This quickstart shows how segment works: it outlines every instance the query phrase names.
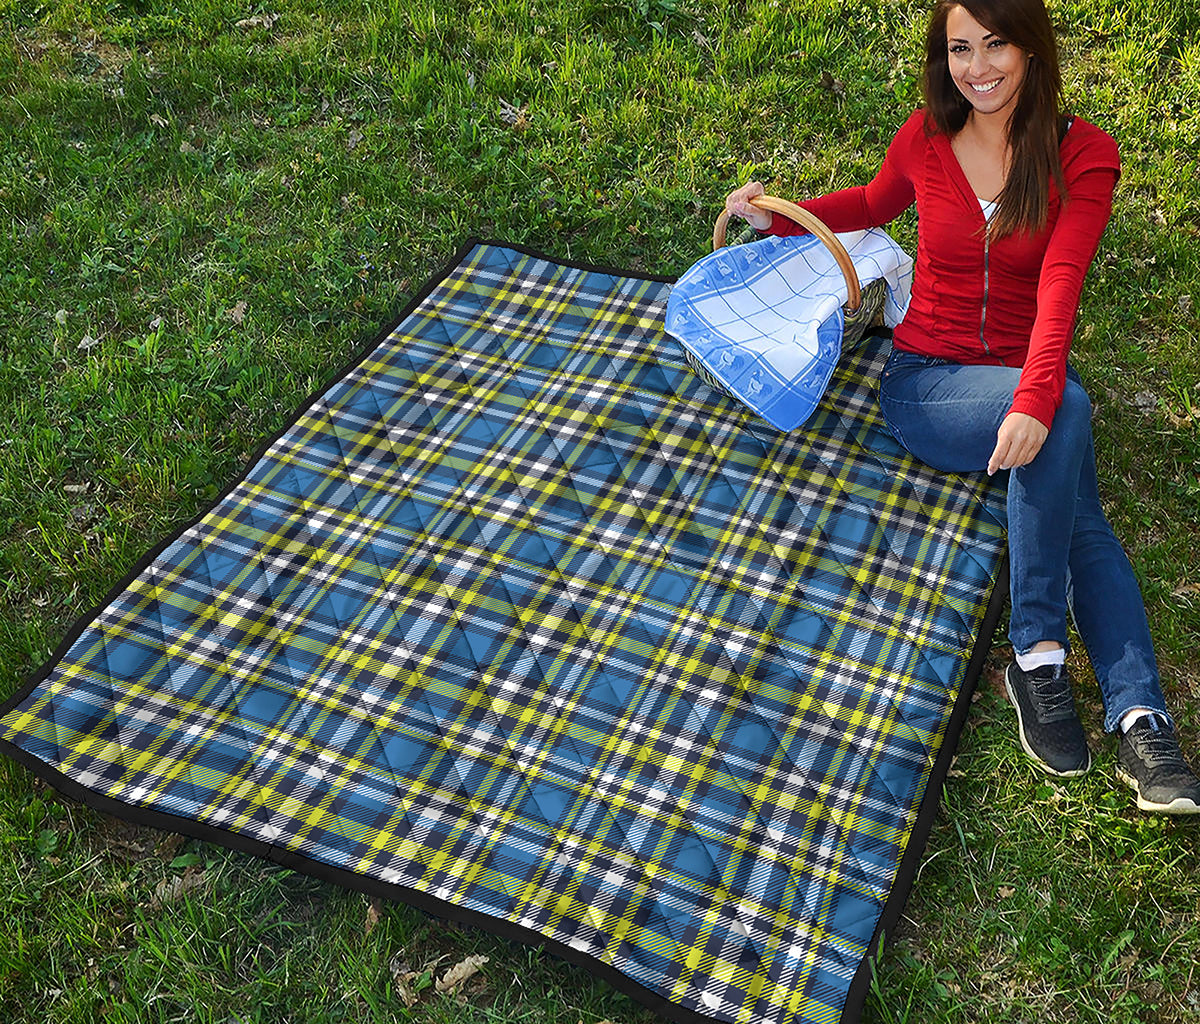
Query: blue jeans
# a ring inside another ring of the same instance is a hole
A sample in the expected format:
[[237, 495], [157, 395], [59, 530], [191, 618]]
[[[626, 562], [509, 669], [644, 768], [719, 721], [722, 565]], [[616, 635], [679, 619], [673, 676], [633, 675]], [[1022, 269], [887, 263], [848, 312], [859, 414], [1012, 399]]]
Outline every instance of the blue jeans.
[[[1025, 654], [1042, 640], [1067, 645], [1067, 616], [1069, 607], [1100, 685], [1105, 711], [1105, 728], [1112, 732], [1126, 712], [1140, 707], [1166, 715], [1143, 599], [1129, 561], [1099, 505], [1089, 399], [1075, 371], [1070, 367], [1062, 401], [1042, 449], [1029, 464], [1008, 471], [1007, 503], [1011, 609], [1009, 636], [1017, 653]], [[967, 365], [893, 349], [880, 379], [880, 402], [884, 418], [897, 440], [914, 456], [937, 470], [959, 473], [985, 470], [1020, 376], [1019, 367]]]

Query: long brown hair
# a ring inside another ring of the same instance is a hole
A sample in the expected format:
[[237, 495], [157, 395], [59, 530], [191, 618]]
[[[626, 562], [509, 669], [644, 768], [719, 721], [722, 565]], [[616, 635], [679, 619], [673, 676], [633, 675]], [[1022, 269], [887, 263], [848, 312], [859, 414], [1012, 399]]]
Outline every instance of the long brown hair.
[[960, 5], [985, 28], [1030, 55], [1022, 85], [1008, 123], [1008, 138], [1011, 151], [1010, 169], [988, 229], [993, 238], [1019, 232], [1035, 233], [1044, 228], [1048, 217], [1049, 181], [1053, 175], [1060, 197], [1067, 199], [1059, 151], [1064, 121], [1062, 113], [1062, 86], [1054, 31], [1042, 0], [939, 0], [928, 25], [923, 87], [926, 109], [936, 131], [952, 136], [962, 129], [972, 107], [950, 77], [946, 27], [949, 10]]

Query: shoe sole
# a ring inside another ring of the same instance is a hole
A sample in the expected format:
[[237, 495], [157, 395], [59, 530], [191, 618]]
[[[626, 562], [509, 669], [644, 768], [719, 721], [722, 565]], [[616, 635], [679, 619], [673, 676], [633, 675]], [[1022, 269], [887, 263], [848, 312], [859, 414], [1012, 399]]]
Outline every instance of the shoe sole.
[[1189, 815], [1200, 814], [1200, 804], [1186, 797], [1177, 797], [1168, 804], [1148, 800], [1142, 796], [1139, 784], [1135, 777], [1119, 765], [1115, 771], [1117, 778], [1135, 791], [1137, 798], [1136, 803], [1138, 808], [1143, 811], [1173, 815]]
[[1061, 778], [1072, 778], [1082, 776], [1090, 770], [1093, 762], [1091, 752], [1089, 747], [1087, 763], [1081, 768], [1063, 771], [1055, 768], [1045, 762], [1035, 752], [1027, 741], [1019, 702], [1016, 698], [1009, 676], [1011, 665], [1006, 669], [1004, 680], [1006, 694], [1015, 711], [1018, 719], [1018, 734], [1022, 748], [1028, 757], [1032, 760], [1048, 774]]

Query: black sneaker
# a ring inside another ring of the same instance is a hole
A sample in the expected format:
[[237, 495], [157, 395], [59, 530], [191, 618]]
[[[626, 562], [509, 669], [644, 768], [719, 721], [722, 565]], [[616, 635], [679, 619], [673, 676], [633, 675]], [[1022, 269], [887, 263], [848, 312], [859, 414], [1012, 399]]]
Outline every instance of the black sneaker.
[[1200, 814], [1200, 780], [1185, 761], [1174, 732], [1170, 725], [1154, 716], [1148, 714], [1141, 717], [1119, 738], [1117, 776], [1137, 792], [1137, 805], [1141, 810], [1174, 814]]
[[1091, 767], [1091, 753], [1073, 701], [1070, 676], [1065, 665], [1044, 666], [1025, 673], [1015, 661], [1008, 666], [1005, 677], [1006, 691], [1017, 712], [1021, 745], [1027, 754], [1047, 772], [1060, 777], [1072, 777], [1084, 774]]

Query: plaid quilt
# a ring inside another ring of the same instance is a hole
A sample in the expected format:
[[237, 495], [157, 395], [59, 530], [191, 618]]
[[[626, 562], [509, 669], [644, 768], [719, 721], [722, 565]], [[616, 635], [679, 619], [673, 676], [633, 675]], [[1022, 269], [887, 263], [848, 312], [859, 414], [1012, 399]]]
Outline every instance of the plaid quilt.
[[69, 793], [113, 813], [257, 852], [319, 875], [532, 941], [602, 972], [674, 1019], [768, 1024], [853, 1019], [869, 981], [869, 958], [902, 906], [995, 616], [994, 584], [1003, 564], [1002, 496], [981, 477], [942, 476], [909, 459], [881, 424], [872, 387], [888, 343], [876, 338], [842, 361], [823, 403], [804, 431], [781, 434], [696, 378], [661, 324], [670, 283], [566, 264], [508, 246], [474, 242], [342, 376], [315, 397], [211, 510], [147, 557], [0, 713], [2, 748]]

